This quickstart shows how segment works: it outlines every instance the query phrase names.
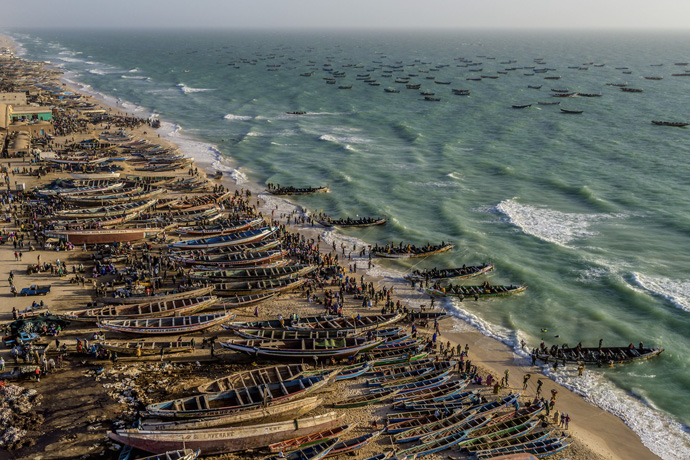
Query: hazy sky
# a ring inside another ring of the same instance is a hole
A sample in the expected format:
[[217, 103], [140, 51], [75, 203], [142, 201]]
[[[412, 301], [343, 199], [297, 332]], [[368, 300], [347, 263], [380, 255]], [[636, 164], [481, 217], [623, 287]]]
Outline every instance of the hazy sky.
[[29, 1], [5, 0], [0, 8], [0, 28], [27, 27], [149, 27], [278, 28], [304, 29], [309, 28], [491, 28], [532, 29], [536, 28], [673, 29], [690, 29], [690, 0], [413, 0], [136, 0], [33, 0]]

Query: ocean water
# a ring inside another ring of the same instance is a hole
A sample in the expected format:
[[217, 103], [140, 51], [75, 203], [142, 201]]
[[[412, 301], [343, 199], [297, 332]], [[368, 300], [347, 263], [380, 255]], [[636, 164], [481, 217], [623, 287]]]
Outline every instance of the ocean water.
[[[416, 243], [452, 241], [458, 245], [452, 253], [412, 262], [382, 262], [376, 269], [395, 277], [412, 268], [493, 262], [498, 269], [487, 277], [493, 283], [524, 283], [530, 287], [524, 295], [494, 300], [444, 304], [453, 314], [519, 350], [520, 339], [535, 347], [541, 342], [596, 345], [601, 337], [608, 346], [644, 343], [666, 349], [658, 359], [615, 368], [586, 370], [585, 378], [577, 379], [573, 368], [560, 371], [553, 376], [598, 405], [622, 418], [654, 453], [665, 459], [690, 458], [690, 270], [689, 129], [653, 126], [650, 120], [689, 121], [690, 77], [673, 77], [690, 69], [676, 64], [690, 56], [689, 34], [519, 33], [480, 31], [461, 33], [284, 32], [11, 31], [26, 57], [51, 63], [63, 69], [72, 83], [142, 116], [158, 115], [163, 123], [160, 132], [173, 138], [185, 151], [251, 188], [269, 182], [298, 186], [329, 185], [333, 192], [295, 199], [304, 210], [323, 210], [334, 216], [390, 216], [387, 226], [323, 236], [368, 244], [405, 241]], [[551, 88], [588, 93], [601, 93], [601, 97], [551, 98]], [[645, 91], [631, 94], [606, 83], [625, 84]], [[425, 101], [421, 90], [432, 91], [440, 101]], [[452, 95], [455, 88], [471, 90], [471, 96]], [[560, 113], [560, 108], [584, 111], [579, 115]], [[404, 78], [422, 90], [405, 89]], [[366, 74], [381, 86], [368, 85]], [[533, 104], [522, 110], [511, 106]]]

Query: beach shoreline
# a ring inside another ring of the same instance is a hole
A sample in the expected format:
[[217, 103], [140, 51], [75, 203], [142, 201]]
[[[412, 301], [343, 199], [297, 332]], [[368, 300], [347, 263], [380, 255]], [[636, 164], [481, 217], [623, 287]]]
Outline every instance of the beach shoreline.
[[[451, 322], [442, 323], [441, 336], [443, 340], [450, 340], [457, 345], [469, 344], [470, 353], [469, 358], [485, 372], [490, 372], [494, 375], [502, 375], [505, 369], [510, 370], [512, 389], [521, 389], [520, 381], [525, 372], [533, 374], [527, 389], [531, 397], [534, 393], [537, 376], [545, 381], [545, 392], [555, 389], [559, 392], [556, 409], [569, 413], [572, 419], [569, 432], [593, 453], [581, 458], [638, 459], [658, 458], [645, 447], [635, 433], [617, 417], [589, 403], [579, 396], [554, 382], [537, 368], [523, 365], [524, 358], [518, 357], [508, 346], [493, 338], [484, 335], [473, 326], [454, 317]], [[268, 206], [276, 206], [276, 200], [281, 200], [282, 205], [275, 220], [284, 224], [289, 217], [294, 221], [293, 211], [302, 208], [285, 200], [256, 193], [263, 189], [260, 184], [243, 183], [239, 184], [224, 176], [220, 183], [233, 190], [250, 188], [258, 200], [264, 203], [259, 208], [266, 217], [274, 210]], [[417, 291], [412, 290], [407, 283], [399, 279], [393, 279], [368, 275], [366, 279], [378, 285], [394, 286], [397, 297], [410, 307], [417, 307], [423, 303], [428, 305], [428, 298]], [[322, 228], [307, 224], [289, 225], [290, 229], [306, 235], [309, 238], [323, 237], [322, 251], [326, 252], [327, 245], [336, 241], [346, 241], [348, 239], [327, 241]], [[366, 309], [355, 307], [351, 303], [346, 305], [347, 314], [366, 313]], [[213, 168], [212, 163], [198, 163], [212, 169], [205, 171], [207, 176], [212, 176]], [[15, 303], [9, 302], [0, 312], [7, 314]], [[6, 257], [11, 253], [4, 250], [8, 270], [11, 266], [18, 267]], [[354, 262], [360, 264], [366, 263], [365, 258], [354, 257]], [[155, 141], [154, 132], [147, 135], [137, 134]], [[344, 266], [348, 266], [348, 260], [340, 260]], [[361, 274], [362, 268], [358, 267], [357, 278]], [[308, 312], [309, 304], [302, 307]], [[117, 106], [110, 109], [119, 110]], [[332, 238], [335, 233], [329, 232]], [[48, 252], [45, 257], [52, 256]]]

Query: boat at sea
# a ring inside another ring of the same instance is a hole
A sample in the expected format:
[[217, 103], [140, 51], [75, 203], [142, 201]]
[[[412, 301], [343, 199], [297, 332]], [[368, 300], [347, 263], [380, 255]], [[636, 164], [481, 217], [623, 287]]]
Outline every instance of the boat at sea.
[[465, 266], [456, 268], [440, 269], [435, 268], [422, 270], [416, 270], [404, 276], [408, 280], [425, 281], [437, 281], [456, 278], [465, 279], [475, 277], [486, 273], [495, 269], [494, 264], [481, 264], [483, 265]]
[[531, 107], [531, 104], [526, 104], [524, 105], [512, 105], [512, 108], [515, 109], [523, 109]]
[[345, 228], [354, 228], [376, 226], [385, 224], [388, 220], [385, 218], [373, 217], [367, 217], [352, 219], [350, 217], [338, 219], [333, 219], [327, 216], [322, 218], [318, 218], [317, 222], [325, 227], [331, 227], [335, 226]]
[[257, 384], [245, 387], [240, 387], [225, 391], [191, 396], [147, 405], [146, 410], [141, 412], [142, 416], [151, 417], [176, 418], [190, 418], [222, 416], [248, 409], [298, 399], [318, 390], [329, 384], [337, 371], [308, 376], [265, 384]]
[[287, 364], [260, 368], [231, 374], [201, 385], [196, 389], [201, 393], [213, 393], [227, 391], [251, 386], [271, 384], [295, 379], [303, 375], [308, 369], [307, 364]]
[[163, 301], [124, 305], [112, 305], [98, 308], [94, 308], [78, 311], [70, 311], [63, 316], [69, 320], [98, 322], [102, 320], [117, 319], [156, 318], [160, 317], [179, 316], [189, 315], [209, 307], [219, 300], [214, 296], [203, 297]]
[[448, 297], [450, 296], [470, 299], [475, 298], [496, 297], [510, 295], [522, 292], [526, 290], [528, 286], [522, 285], [490, 285], [486, 283], [482, 285], [469, 286], [453, 285], [441, 286], [437, 285], [433, 287], [425, 288], [425, 292], [430, 295], [441, 297]]
[[678, 122], [662, 121], [658, 121], [652, 120], [651, 124], [662, 126], [682, 127], [689, 126], [690, 122]]
[[215, 314], [184, 316], [161, 318], [147, 319], [106, 320], [98, 323], [99, 328], [110, 330], [110, 331], [134, 334], [155, 335], [183, 334], [202, 330], [219, 324], [234, 319], [235, 315], [230, 313], [217, 313]]
[[273, 184], [269, 184], [269, 187], [265, 190], [274, 195], [301, 195], [321, 192], [326, 193], [330, 191], [330, 188], [326, 186], [312, 187], [305, 187], [301, 188], [292, 186], [273, 186]]
[[642, 93], [643, 91], [644, 90], [639, 88], [621, 87], [621, 91], [625, 92], [636, 93]]
[[326, 339], [322, 340], [308, 339], [289, 341], [291, 340], [271, 342], [246, 340], [247, 341], [235, 341], [221, 342], [221, 346], [226, 349], [245, 353], [257, 359], [302, 360], [316, 361], [320, 360], [343, 359], [372, 349], [384, 342], [383, 337], [370, 340], [363, 337], [347, 337], [339, 339]]
[[445, 252], [451, 250], [455, 245], [451, 243], [442, 242], [440, 245], [434, 245], [428, 244], [422, 247], [417, 247], [413, 245], [409, 244], [406, 246], [395, 246], [387, 245], [383, 247], [375, 246], [371, 251], [375, 256], [385, 258], [408, 258], [425, 257], [429, 255]]
[[263, 447], [287, 439], [342, 425], [341, 419], [334, 411], [329, 413], [311, 417], [272, 423], [224, 428], [214, 428], [194, 430], [183, 430], [155, 431], [135, 429], [124, 429], [108, 433], [109, 437], [114, 441], [149, 452], [161, 452], [184, 448], [201, 449], [205, 455], [242, 451]]
[[658, 355], [665, 350], [662, 348], [641, 346], [635, 348], [631, 343], [629, 346], [613, 347], [583, 347], [579, 345], [576, 347], [559, 347], [555, 345], [549, 348], [545, 347], [537, 349], [535, 355], [537, 359], [547, 362], [551, 361], [572, 364], [600, 365], [605, 364], [619, 364], [651, 358]]
[[581, 114], [584, 112], [581, 110], [575, 110], [560, 108], [560, 110], [562, 113], [569, 114]]

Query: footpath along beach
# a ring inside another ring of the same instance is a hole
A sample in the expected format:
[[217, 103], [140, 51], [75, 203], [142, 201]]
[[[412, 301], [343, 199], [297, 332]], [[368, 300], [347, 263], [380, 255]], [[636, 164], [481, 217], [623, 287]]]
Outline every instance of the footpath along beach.
[[[155, 340], [195, 340], [195, 349], [189, 353], [147, 357], [91, 355], [86, 347], [102, 341], [93, 337], [103, 332], [95, 323], [71, 321], [57, 336], [42, 335], [35, 343], [46, 345], [45, 357], [56, 365], [41, 365], [41, 376], [9, 383], [1, 391], [6, 420], [3, 415], [0, 458], [35, 459], [84, 458], [118, 458], [122, 446], [107, 438], [107, 431], [130, 427], [147, 404], [193, 395], [197, 386], [231, 373], [258, 367], [250, 357], [222, 349], [218, 343], [238, 338], [218, 325], [200, 332], [170, 335]], [[9, 190], [3, 190], [3, 244], [0, 248], [0, 276], [9, 281], [0, 304], [0, 320], [3, 326], [13, 322], [13, 311], [24, 311], [35, 300], [43, 303], [52, 316], [83, 310], [103, 293], [112, 298], [112, 290], [105, 284], [136, 275], [145, 292], [170, 291], [190, 281], [188, 268], [169, 264], [167, 244], [178, 239], [171, 226], [157, 234], [157, 241], [150, 239], [124, 244], [111, 254], [112, 262], [96, 263], [94, 245], [69, 247], [39, 233], [39, 224], [47, 227], [55, 219], [57, 207], [34, 206], [31, 191], [45, 188], [57, 179], [72, 180], [75, 173], [50, 162], [47, 154], [11, 156], [4, 154], [1, 163], [9, 175]], [[344, 277], [351, 277], [358, 286], [371, 285], [374, 292], [392, 291], [390, 301], [412, 311], [429, 304], [429, 297], [403, 280], [373, 276], [366, 272], [368, 254], [347, 259], [347, 253], [359, 254], [365, 247], [348, 248], [321, 238], [323, 228], [299, 212], [275, 213], [275, 196], [267, 203], [262, 194], [250, 193], [227, 178], [209, 179], [213, 172], [193, 163], [165, 172], [140, 172], [132, 161], [116, 161], [120, 180], [130, 175], [157, 176], [166, 191], [157, 198], [170, 204], [214, 194], [224, 215], [263, 216], [271, 226], [279, 226], [292, 262], [323, 261], [318, 277], [293, 292], [287, 292], [259, 304], [232, 310], [236, 321], [271, 320], [296, 314], [302, 317], [327, 314], [323, 303], [327, 292], [344, 292], [343, 317], [380, 313], [384, 300], [372, 309], [362, 307], [362, 301], [342, 288]], [[552, 426], [557, 432], [569, 435], [573, 444], [551, 458], [594, 459], [644, 459], [657, 458], [621, 420], [561, 386], [503, 344], [453, 317], [439, 321], [440, 344], [449, 341], [453, 350], [468, 348], [467, 357], [485, 381], [488, 374], [499, 378], [509, 373], [508, 385], [500, 389], [500, 396], [521, 391], [522, 407], [535, 398], [538, 380], [542, 380], [541, 396], [557, 395], [548, 422], [553, 423], [553, 410], [570, 415], [569, 427]], [[74, 144], [74, 150], [84, 150], [84, 140], [107, 139], [121, 128], [127, 142], [113, 142], [114, 148], [94, 150], [93, 154], [116, 159], [129, 153], [125, 145], [140, 141], [173, 151], [175, 147], [159, 137], [150, 123], [86, 97], [78, 100], [104, 110], [103, 119], [89, 121], [64, 99], [52, 98], [44, 89], [42, 102], [66, 113], [53, 122], [68, 131], [35, 148], [52, 152]], [[355, 437], [373, 431], [373, 421], [381, 428], [391, 407], [385, 404], [335, 410], [345, 423], [360, 423], [348, 436]], [[34, 82], [65, 86], [54, 72], [6, 54], [0, 57], [3, 75], [25, 76], [22, 86]], [[329, 413], [331, 403], [364, 393], [363, 379], [334, 382], [315, 394], [324, 402], [307, 416]], [[392, 443], [385, 434], [355, 453], [355, 458], [363, 459], [391, 449]], [[50, 293], [36, 297], [13, 296], [10, 284], [19, 291], [32, 285], [50, 285]], [[258, 450], [210, 456], [205, 458], [264, 458], [269, 454]], [[14, 367], [38, 367], [29, 363], [16, 364], [7, 347], [0, 352], [8, 372]], [[168, 217], [164, 224], [175, 224], [174, 208], [159, 207], [151, 216]], [[454, 449], [436, 453], [434, 458], [466, 458]], [[106, 341], [132, 339], [128, 335], [105, 331]], [[434, 333], [432, 321], [426, 328], [419, 326], [419, 337], [428, 338]], [[28, 266], [48, 264], [52, 268], [27, 275]], [[193, 179], [194, 187], [173, 189], [174, 184]], [[488, 398], [492, 389], [471, 383], [467, 389], [481, 389]], [[13, 47], [7, 37], [0, 37], [0, 50]], [[335, 275], [333, 260], [338, 254], [341, 277]], [[15, 184], [25, 184], [25, 192], [17, 193]], [[159, 265], [153, 283], [145, 277], [154, 278], [152, 265]], [[22, 397], [14, 385], [29, 390]], [[56, 271], [59, 264], [66, 266], [66, 273]], [[443, 355], [437, 346], [431, 357]], [[523, 392], [524, 375], [531, 375]], [[399, 323], [410, 332], [410, 322]], [[352, 264], [357, 264], [356, 274], [349, 271]], [[374, 257], [373, 265], [385, 264]], [[14, 83], [0, 80], [8, 88]], [[124, 274], [119, 279], [112, 269]], [[101, 266], [108, 274], [101, 276]]]

